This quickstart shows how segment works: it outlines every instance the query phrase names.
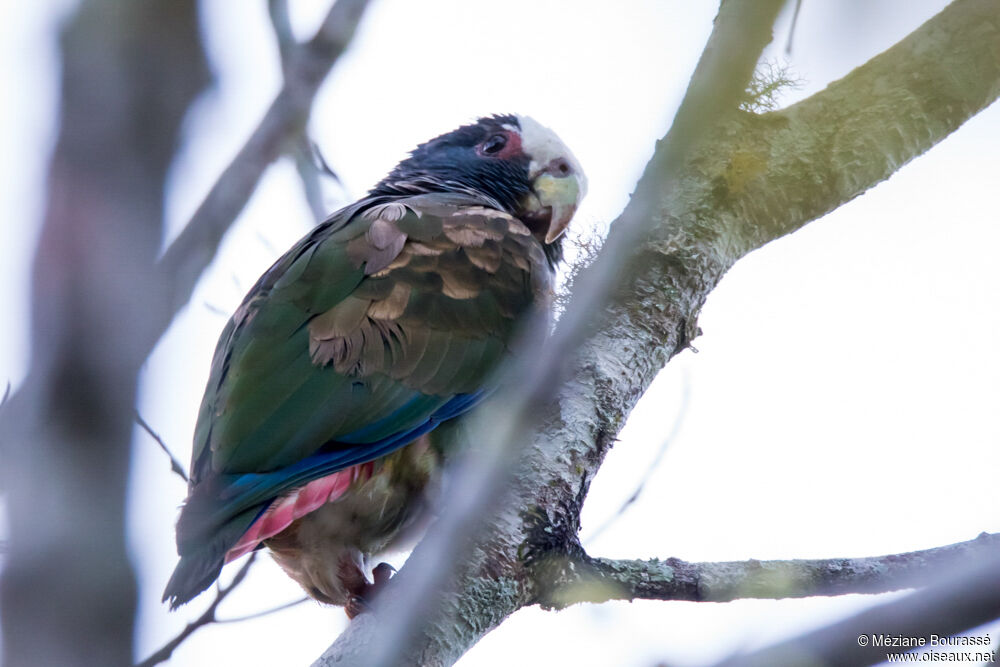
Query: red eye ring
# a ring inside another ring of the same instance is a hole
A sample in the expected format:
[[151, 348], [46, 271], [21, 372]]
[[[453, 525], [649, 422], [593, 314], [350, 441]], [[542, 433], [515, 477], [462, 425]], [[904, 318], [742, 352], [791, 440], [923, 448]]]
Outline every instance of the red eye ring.
[[497, 133], [484, 140], [480, 145], [480, 153], [487, 155], [495, 155], [501, 152], [506, 147], [508, 140], [507, 134], [503, 133]]

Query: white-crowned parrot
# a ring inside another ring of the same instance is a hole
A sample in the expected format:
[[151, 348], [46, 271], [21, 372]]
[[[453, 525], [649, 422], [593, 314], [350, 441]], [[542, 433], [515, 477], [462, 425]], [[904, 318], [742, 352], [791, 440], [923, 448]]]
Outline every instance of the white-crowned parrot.
[[[279, 565], [317, 601], [345, 606], [351, 615], [364, 608], [376, 585], [369, 581], [369, 558], [409, 538], [428, 516], [429, 496], [437, 487], [445, 450], [430, 434], [438, 425], [466, 413], [494, 388], [495, 369], [502, 363], [519, 328], [533, 313], [549, 307], [554, 267], [561, 257], [561, 236], [585, 192], [586, 182], [578, 162], [554, 133], [526, 116], [503, 115], [484, 118], [422, 144], [361, 200], [338, 211], [292, 247], [258, 280], [228, 323], [219, 339], [195, 430], [189, 492], [177, 525], [179, 562], [163, 594], [174, 609], [212, 585], [224, 563], [266, 545]], [[388, 575], [380, 566], [373, 577], [380, 584]]]

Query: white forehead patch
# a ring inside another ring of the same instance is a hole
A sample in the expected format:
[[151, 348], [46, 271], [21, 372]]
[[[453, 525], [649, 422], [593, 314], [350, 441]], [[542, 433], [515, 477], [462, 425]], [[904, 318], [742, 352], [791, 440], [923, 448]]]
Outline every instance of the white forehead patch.
[[523, 152], [531, 157], [529, 168], [529, 173], [532, 177], [555, 159], [562, 158], [569, 162], [580, 183], [581, 195], [586, 191], [586, 177], [577, 159], [561, 140], [553, 131], [527, 116], [518, 115]]

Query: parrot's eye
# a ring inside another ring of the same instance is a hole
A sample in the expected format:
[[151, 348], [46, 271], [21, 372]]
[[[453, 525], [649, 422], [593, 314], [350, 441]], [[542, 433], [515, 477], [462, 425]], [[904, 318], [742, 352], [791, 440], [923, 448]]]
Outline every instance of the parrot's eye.
[[481, 145], [480, 149], [481, 153], [489, 155], [494, 155], [498, 153], [506, 146], [508, 139], [506, 134], [495, 134], [486, 139]]

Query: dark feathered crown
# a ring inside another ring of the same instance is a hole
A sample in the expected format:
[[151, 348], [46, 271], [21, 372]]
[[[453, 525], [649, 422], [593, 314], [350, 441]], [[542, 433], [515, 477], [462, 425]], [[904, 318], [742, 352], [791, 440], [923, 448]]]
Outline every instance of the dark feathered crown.
[[369, 192], [369, 196], [406, 196], [427, 192], [454, 192], [480, 196], [489, 204], [513, 213], [522, 197], [531, 190], [528, 178], [527, 159], [499, 160], [476, 155], [475, 146], [492, 134], [503, 131], [504, 124], [520, 128], [517, 116], [506, 114], [485, 117], [420, 144], [381, 181]]
[[507, 114], [497, 114], [478, 119], [475, 123], [468, 124], [434, 138], [421, 144], [410, 153], [411, 158], [417, 157], [421, 154], [446, 146], [465, 146], [470, 147], [475, 145], [491, 134], [502, 130], [504, 125], [511, 125], [520, 128], [520, 123], [515, 115]]

